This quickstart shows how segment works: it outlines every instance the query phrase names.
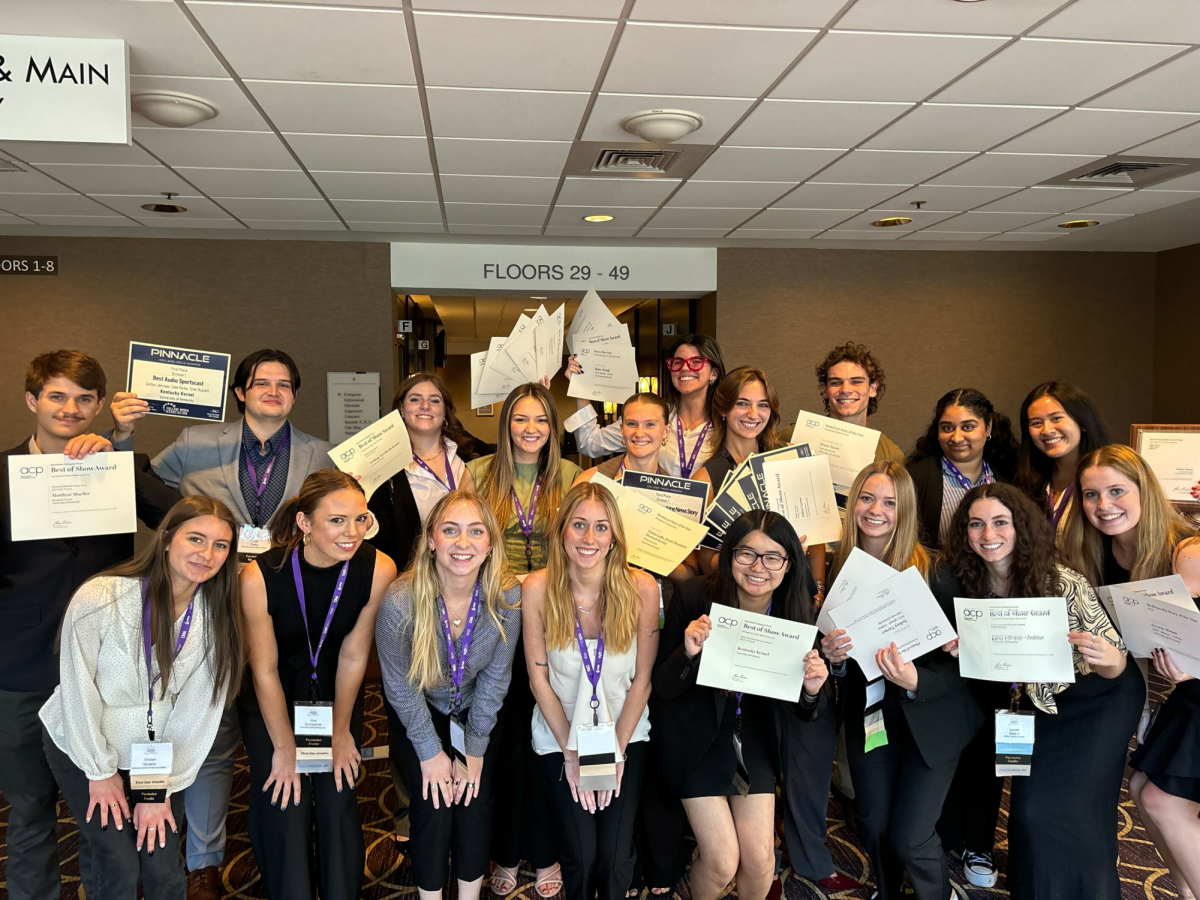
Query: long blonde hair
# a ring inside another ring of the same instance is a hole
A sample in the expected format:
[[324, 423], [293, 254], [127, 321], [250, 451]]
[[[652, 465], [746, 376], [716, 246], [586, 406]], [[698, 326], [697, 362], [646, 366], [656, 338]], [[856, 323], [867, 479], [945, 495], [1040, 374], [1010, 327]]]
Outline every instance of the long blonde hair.
[[1074, 491], [1076, 501], [1070, 505], [1063, 533], [1062, 549], [1071, 567], [1083, 573], [1096, 587], [1103, 583], [1104, 536], [1088, 519], [1082, 505], [1082, 474], [1091, 468], [1110, 467], [1137, 485], [1141, 509], [1137, 530], [1136, 553], [1129, 577], [1135, 581], [1172, 574], [1174, 553], [1180, 543], [1197, 535], [1195, 529], [1188, 525], [1167, 499], [1156, 476], [1142, 457], [1127, 445], [1111, 444], [1093, 450], [1082, 459], [1076, 471]]
[[517, 387], [507, 396], [501, 411], [497, 449], [479, 492], [502, 527], [508, 523], [513, 511], [513, 487], [515, 479], [515, 464], [512, 449], [511, 420], [515, 406], [522, 398], [533, 397], [540, 402], [549, 420], [550, 434], [539, 456], [538, 477], [541, 482], [534, 520], [550, 521], [562, 498], [560, 437], [557, 407], [550, 392], [541, 384], [527, 383]]
[[916, 493], [912, 479], [903, 466], [893, 461], [878, 461], [861, 470], [850, 488], [840, 542], [829, 567], [828, 582], [832, 584], [854, 548], [858, 545], [859, 537], [854, 508], [867, 480], [874, 475], [885, 475], [891, 480], [896, 494], [895, 527], [885, 549], [882, 561], [898, 571], [915, 565], [927, 581], [932, 559], [929, 553], [921, 544], [918, 537], [918, 521]]
[[546, 575], [546, 590], [543, 614], [547, 647], [558, 649], [568, 648], [574, 639], [575, 609], [576, 604], [569, 580], [568, 563], [563, 541], [565, 532], [580, 503], [591, 500], [603, 504], [611, 528], [612, 544], [604, 562], [605, 570], [601, 599], [603, 606], [603, 630], [606, 649], [616, 653], [624, 653], [630, 649], [636, 636], [640, 607], [640, 598], [632, 570], [627, 563], [627, 546], [622, 522], [615, 499], [605, 487], [591, 482], [579, 482], [568, 492], [558, 510], [552, 528]]
[[475, 508], [488, 534], [491, 548], [480, 568], [478, 576], [483, 604], [501, 635], [505, 639], [500, 610], [513, 608], [504, 601], [504, 592], [518, 582], [507, 571], [502, 532], [490, 510], [477, 494], [457, 489], [445, 494], [435, 505], [427, 517], [412, 562], [401, 578], [409, 581], [409, 589], [412, 600], [412, 657], [408, 677], [410, 682], [423, 692], [445, 685], [449, 676], [442, 663], [439, 649], [445, 637], [437, 603], [442, 590], [431, 547], [436, 530], [443, 522], [451, 507], [459, 502], [469, 504]]

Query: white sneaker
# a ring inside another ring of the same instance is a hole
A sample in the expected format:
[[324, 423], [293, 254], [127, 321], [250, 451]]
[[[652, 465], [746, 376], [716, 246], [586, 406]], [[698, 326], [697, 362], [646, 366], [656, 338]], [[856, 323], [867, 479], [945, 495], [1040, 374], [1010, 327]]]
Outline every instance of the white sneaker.
[[973, 885], [979, 887], [993, 887], [997, 883], [998, 873], [990, 853], [979, 853], [965, 849], [962, 856], [965, 877]]

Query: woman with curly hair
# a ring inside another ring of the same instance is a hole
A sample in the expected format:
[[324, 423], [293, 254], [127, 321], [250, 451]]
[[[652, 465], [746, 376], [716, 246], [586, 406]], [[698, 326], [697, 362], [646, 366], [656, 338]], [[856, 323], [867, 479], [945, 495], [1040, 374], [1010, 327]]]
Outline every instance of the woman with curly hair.
[[[1035, 739], [1031, 775], [1013, 778], [1009, 826], [1009, 864], [1007, 887], [1016, 900], [1081, 897], [1119, 900], [1121, 892], [1117, 871], [1117, 836], [1115, 821], [1128, 743], [1134, 732], [1142, 706], [1145, 683], [1136, 665], [1127, 665], [1126, 648], [1084, 575], [1060, 563], [1053, 534], [1042, 512], [1020, 490], [1011, 485], [995, 484], [975, 486], [962, 501], [943, 543], [944, 558], [963, 590], [958, 596], [980, 598], [1063, 597], [1070, 630], [1064, 637], [1073, 645], [1074, 683], [1017, 683], [1010, 691], [1004, 683], [994, 683], [988, 709], [1018, 708], [1035, 713]], [[978, 817], [979, 834], [994, 832], [1000, 789], [992, 753], [963, 758], [955, 787], [972, 796], [962, 798]], [[983, 848], [968, 845], [967, 850], [977, 855]]]

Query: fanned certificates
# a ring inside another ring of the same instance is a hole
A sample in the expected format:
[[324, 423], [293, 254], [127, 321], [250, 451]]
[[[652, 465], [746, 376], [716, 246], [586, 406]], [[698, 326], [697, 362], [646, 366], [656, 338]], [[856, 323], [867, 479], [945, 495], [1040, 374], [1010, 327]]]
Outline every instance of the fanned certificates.
[[836, 541], [840, 538], [841, 524], [830, 469], [830, 461], [826, 455], [777, 461], [768, 459], [762, 466], [765, 488], [765, 500], [766, 508], [783, 515], [807, 544], [822, 544]]
[[709, 613], [713, 628], [703, 646], [697, 678], [700, 685], [794, 702], [799, 701], [803, 683], [805, 653], [813, 648], [817, 630], [814, 626], [759, 614], [714, 603]]
[[840, 494], [847, 494], [854, 480], [862, 469], [874, 462], [876, 450], [881, 433], [876, 430], [801, 410], [799, 414], [792, 435], [793, 443], [809, 443], [814, 455], [827, 455], [836, 492]]
[[1071, 644], [1068, 639], [1067, 601], [1062, 597], [1042, 598], [971, 599], [955, 598], [955, 609], [959, 630], [959, 666], [962, 677], [989, 681], [1073, 683], [1075, 678]]
[[630, 341], [628, 329], [609, 311], [594, 289], [589, 289], [574, 317], [566, 338], [568, 349], [576, 356], [582, 371], [571, 378], [567, 396], [602, 402], [623, 403], [637, 390], [638, 378], [636, 352]]
[[627, 545], [627, 559], [629, 563], [665, 577], [682, 563], [707, 533], [707, 528], [646, 498], [640, 491], [628, 488], [596, 472], [591, 482], [604, 486], [611, 492], [617, 501]]
[[876, 559], [855, 546], [833, 582], [827, 591], [816, 623], [820, 633], [827, 634], [837, 629], [829, 617], [829, 612], [854, 597], [857, 592], [882, 583], [899, 574], [897, 570]]
[[522, 384], [552, 378], [561, 367], [565, 305], [561, 305], [554, 313], [550, 313], [541, 305], [533, 316], [522, 314], [508, 337], [491, 337], [488, 351], [471, 354], [471, 408], [475, 409], [504, 401], [512, 390]]
[[329, 451], [329, 456], [341, 471], [359, 477], [359, 482], [369, 500], [377, 488], [397, 473], [407, 468], [413, 459], [408, 433], [398, 410], [393, 411]]
[[[1187, 607], [1174, 596], [1152, 596], [1113, 585], [1111, 592], [1121, 626], [1121, 633], [1128, 649], [1135, 657], [1148, 658], [1157, 647], [1168, 650], [1176, 666], [1186, 673], [1200, 678], [1200, 612], [1189, 598]], [[1170, 579], [1178, 579], [1182, 586], [1182, 577], [1175, 575]], [[1153, 579], [1160, 582], [1168, 579]]]
[[[808, 444], [798, 444], [751, 455], [730, 473], [722, 485], [714, 485], [714, 498], [705, 513], [704, 523], [711, 529], [702, 546], [719, 551], [725, 533], [737, 518], [749, 510], [760, 509], [773, 509], [767, 488], [766, 468], [767, 464], [812, 457]], [[782, 495], [776, 490], [776, 503], [782, 504]], [[786, 516], [783, 505], [777, 511]], [[802, 529], [797, 534], [805, 534]], [[836, 520], [836, 507], [833, 514]]]
[[137, 528], [133, 452], [99, 452], [76, 461], [61, 454], [13, 455], [7, 459], [11, 516], [11, 540], [16, 541], [78, 537], [135, 532]]

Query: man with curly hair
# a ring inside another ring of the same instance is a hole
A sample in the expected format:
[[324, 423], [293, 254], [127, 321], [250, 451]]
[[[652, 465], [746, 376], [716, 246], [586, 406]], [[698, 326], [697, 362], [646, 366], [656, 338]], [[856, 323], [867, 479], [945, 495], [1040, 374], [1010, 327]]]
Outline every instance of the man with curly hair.
[[[816, 374], [826, 413], [832, 418], [864, 427], [868, 426], [868, 417], [876, 412], [879, 399], [885, 393], [885, 376], [882, 367], [872, 353], [862, 344], [848, 342], [832, 349], [816, 368]], [[876, 450], [875, 462], [894, 461], [901, 465], [905, 464], [905, 454], [897, 444], [881, 433]]]

